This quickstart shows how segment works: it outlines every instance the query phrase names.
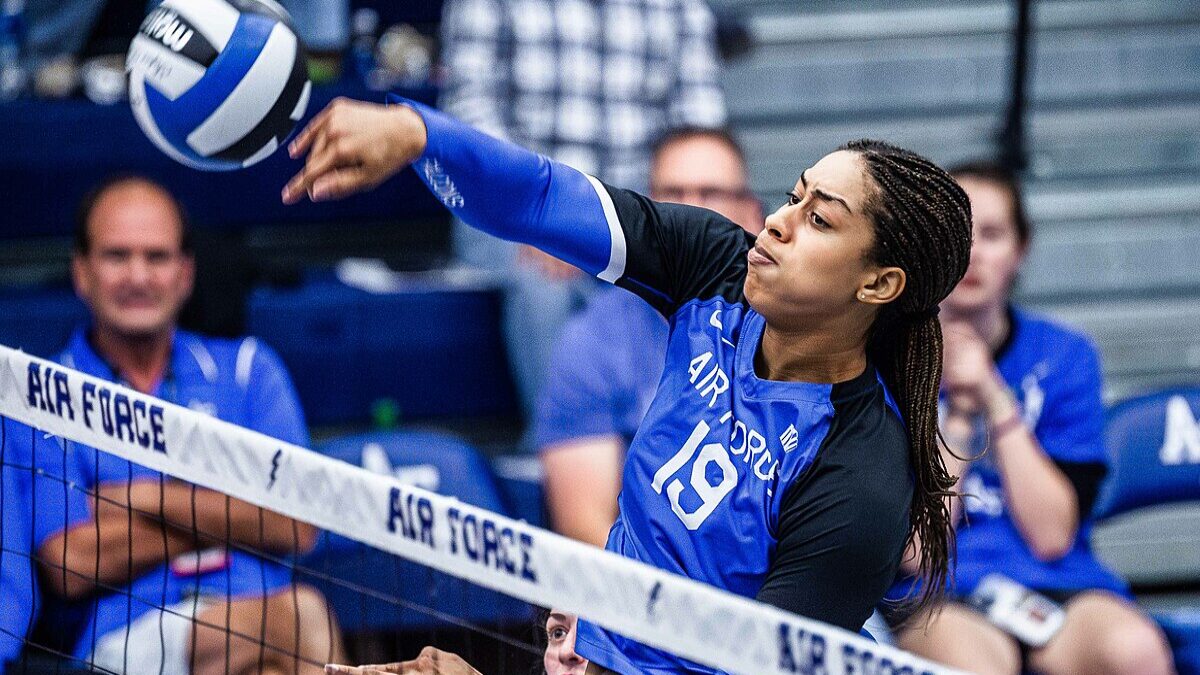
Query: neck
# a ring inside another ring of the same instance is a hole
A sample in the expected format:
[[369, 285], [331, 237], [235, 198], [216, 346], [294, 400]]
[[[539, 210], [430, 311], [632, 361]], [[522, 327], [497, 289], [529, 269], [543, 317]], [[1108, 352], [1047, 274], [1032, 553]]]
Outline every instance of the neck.
[[133, 336], [123, 335], [109, 329], [97, 327], [92, 334], [92, 343], [97, 352], [111, 365], [116, 369], [118, 375], [124, 379], [135, 389], [144, 393], [150, 393], [164, 377], [170, 357], [174, 331], [172, 327], [162, 332], [144, 336]]
[[756, 354], [755, 367], [759, 376], [769, 380], [826, 383], [836, 383], [849, 380], [863, 373], [866, 367], [865, 330], [859, 333], [864, 336], [858, 341], [849, 341], [830, 332], [795, 331], [773, 328], [769, 323], [764, 330], [761, 347]]
[[985, 308], [975, 312], [959, 313], [948, 310], [945, 318], [952, 321], [960, 321], [968, 323], [986, 344], [990, 350], [995, 351], [1003, 344], [1010, 330], [1010, 321], [1006, 303]]

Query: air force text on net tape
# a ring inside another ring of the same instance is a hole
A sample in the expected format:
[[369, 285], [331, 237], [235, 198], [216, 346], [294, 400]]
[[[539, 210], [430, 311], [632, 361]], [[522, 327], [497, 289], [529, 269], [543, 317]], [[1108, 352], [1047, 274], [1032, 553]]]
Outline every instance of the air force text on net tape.
[[96, 378], [0, 345], [0, 414], [54, 435], [95, 448], [201, 486], [214, 489], [532, 603], [573, 612], [619, 633], [707, 665], [738, 673], [768, 673], [941, 675], [953, 671], [860, 637], [562, 537], [555, 534], [398, 481]]

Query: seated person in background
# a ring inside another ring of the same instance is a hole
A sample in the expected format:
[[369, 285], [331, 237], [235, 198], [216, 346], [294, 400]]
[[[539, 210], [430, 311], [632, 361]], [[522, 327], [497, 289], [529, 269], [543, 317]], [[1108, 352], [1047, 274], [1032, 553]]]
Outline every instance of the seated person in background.
[[[58, 532], [40, 546], [44, 578], [52, 592], [87, 606], [89, 617], [74, 655], [106, 671], [183, 673], [321, 673], [321, 665], [340, 656], [340, 637], [322, 596], [310, 587], [293, 585], [289, 569], [241, 550], [240, 545], [281, 557], [307, 551], [315, 544], [315, 529], [231, 497], [162, 476], [154, 471], [80, 445], [68, 444], [65, 475], [87, 490], [38, 495], [37, 517], [57, 521]], [[91, 322], [77, 331], [60, 357], [62, 364], [295, 444], [306, 445], [307, 435], [300, 406], [287, 373], [274, 353], [251, 338], [235, 341], [211, 339], [177, 329], [177, 315], [191, 291], [194, 267], [182, 208], [161, 186], [143, 178], [122, 178], [105, 183], [84, 202], [78, 224], [72, 268], [76, 290], [91, 311]]]
[[[544, 466], [547, 504], [555, 531], [603, 548], [616, 514], [625, 451], [653, 399], [664, 364], [669, 325], [659, 312], [633, 294], [615, 287], [601, 290], [580, 314], [569, 321], [553, 352], [544, 387], [540, 393], [534, 421], [534, 442]], [[727, 131], [687, 128], [668, 133], [654, 145], [650, 178], [651, 199], [689, 204], [715, 210], [754, 234], [762, 230], [764, 220], [760, 204], [751, 191], [742, 150]]]
[[[1171, 655], [1162, 632], [1129, 601], [1127, 585], [1094, 559], [1088, 543], [1090, 513], [1106, 469], [1100, 363], [1091, 340], [1048, 319], [1013, 307], [1010, 295], [1029, 243], [1030, 231], [1016, 177], [999, 166], [976, 163], [951, 172], [969, 196], [972, 203], [974, 239], [968, 273], [941, 305], [945, 337], [942, 433], [954, 456], [945, 457], [951, 474], [962, 476], [953, 508], [959, 519], [954, 595], [964, 601], [949, 601], [928, 616], [913, 617], [898, 630], [898, 645], [919, 655], [973, 672], [1015, 674], [1027, 669], [1042, 673], [1136, 673], [1150, 675], [1173, 672]], [[998, 627], [965, 602], [993, 572], [1062, 604], [1066, 614], [1061, 628], [1041, 646]]]

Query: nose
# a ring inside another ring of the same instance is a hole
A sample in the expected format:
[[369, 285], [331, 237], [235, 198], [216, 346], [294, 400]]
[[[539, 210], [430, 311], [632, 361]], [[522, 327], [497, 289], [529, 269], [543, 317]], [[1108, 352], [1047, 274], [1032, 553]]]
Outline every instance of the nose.
[[979, 246], [973, 243], [970, 248], [968, 263], [969, 267], [975, 266], [978, 260], [981, 256], [981, 251]]
[[764, 234], [782, 243], [786, 243], [790, 236], [790, 229], [778, 211], [768, 216], [765, 221]]
[[560, 660], [564, 665], [573, 666], [583, 663], [585, 659], [575, 652], [576, 635], [575, 631], [571, 631], [563, 642], [560, 654]]
[[134, 255], [129, 258], [127, 271], [130, 281], [137, 283], [145, 283], [150, 277], [150, 264], [144, 256]]

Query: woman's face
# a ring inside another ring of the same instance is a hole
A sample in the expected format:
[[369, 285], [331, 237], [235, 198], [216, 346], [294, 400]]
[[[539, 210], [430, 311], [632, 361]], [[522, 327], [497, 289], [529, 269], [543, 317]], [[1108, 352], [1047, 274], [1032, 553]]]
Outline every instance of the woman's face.
[[1019, 268], [1024, 258], [1025, 248], [1020, 240], [1010, 195], [1006, 188], [992, 181], [969, 177], [964, 177], [957, 180], [970, 199], [973, 219], [973, 239], [969, 266], [965, 276], [941, 305], [949, 312], [964, 315], [976, 314], [1001, 308], [1006, 305]]
[[589, 662], [575, 653], [576, 630], [577, 616], [552, 610], [546, 622], [547, 647], [544, 656], [544, 666], [546, 675], [583, 675]]
[[877, 189], [861, 156], [851, 151], [838, 151], [828, 155], [802, 173], [786, 203], [766, 219], [766, 226], [748, 256], [749, 267], [745, 285], [746, 300], [776, 327], [792, 325], [819, 325], [821, 318], [839, 316], [856, 303], [859, 290], [879, 273], [880, 268], [868, 260], [874, 241], [874, 223], [867, 211], [868, 202]]

